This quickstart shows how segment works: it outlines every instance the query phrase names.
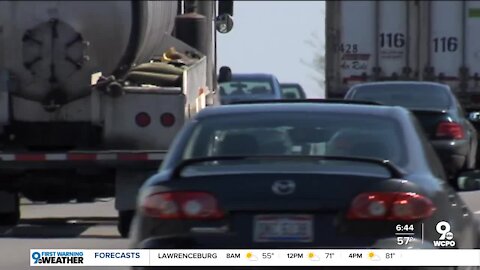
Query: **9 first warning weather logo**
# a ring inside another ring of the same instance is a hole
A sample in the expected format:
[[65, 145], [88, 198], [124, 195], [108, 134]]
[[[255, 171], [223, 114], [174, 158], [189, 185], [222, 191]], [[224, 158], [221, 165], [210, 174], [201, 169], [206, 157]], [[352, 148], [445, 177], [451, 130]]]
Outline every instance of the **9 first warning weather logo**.
[[67, 264], [77, 265], [83, 263], [84, 258], [83, 252], [65, 252], [67, 251], [49, 252], [44, 251], [40, 252], [31, 252], [31, 257], [32, 261], [30, 266], [41, 265]]

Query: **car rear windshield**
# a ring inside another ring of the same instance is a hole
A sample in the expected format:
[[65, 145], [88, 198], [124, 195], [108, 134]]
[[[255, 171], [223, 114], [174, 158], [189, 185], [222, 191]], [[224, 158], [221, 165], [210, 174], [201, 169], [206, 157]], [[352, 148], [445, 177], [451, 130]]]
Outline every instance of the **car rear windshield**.
[[270, 80], [250, 79], [243, 79], [241, 80], [237, 79], [233, 79], [233, 81], [223, 83], [219, 84], [220, 94], [223, 97], [235, 96], [236, 97], [244, 95], [258, 95], [273, 94], [273, 86]]
[[283, 85], [281, 86], [283, 97], [289, 99], [301, 99], [305, 98], [305, 95], [301, 87], [294, 85], [289, 85], [287, 86]]
[[286, 112], [262, 112], [210, 117], [199, 122], [195, 128], [184, 151], [183, 159], [222, 156], [240, 156], [273, 155], [285, 156], [289, 155], [320, 156], [340, 156], [373, 158], [390, 160], [399, 166], [405, 163], [405, 141], [399, 123], [391, 118], [377, 116], [340, 113]]
[[375, 101], [387, 105], [401, 106], [410, 109], [449, 109], [451, 102], [450, 97], [446, 89], [442, 87], [434, 85], [408, 84], [380, 84], [378, 85], [369, 85], [356, 87], [353, 95], [353, 99], [358, 100]]

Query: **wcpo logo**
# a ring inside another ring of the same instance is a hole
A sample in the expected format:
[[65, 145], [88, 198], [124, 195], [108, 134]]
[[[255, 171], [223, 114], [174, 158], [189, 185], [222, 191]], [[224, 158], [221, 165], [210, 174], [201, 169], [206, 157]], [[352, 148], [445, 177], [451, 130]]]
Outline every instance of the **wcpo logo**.
[[457, 243], [453, 240], [454, 236], [454, 235], [451, 231], [451, 227], [449, 223], [445, 221], [442, 221], [436, 224], [436, 230], [440, 235], [439, 240], [437, 241], [433, 241], [433, 245], [436, 247], [454, 247]]
[[45, 252], [32, 252], [31, 256], [34, 265], [43, 264], [83, 264], [84, 257], [83, 256], [83, 252]]

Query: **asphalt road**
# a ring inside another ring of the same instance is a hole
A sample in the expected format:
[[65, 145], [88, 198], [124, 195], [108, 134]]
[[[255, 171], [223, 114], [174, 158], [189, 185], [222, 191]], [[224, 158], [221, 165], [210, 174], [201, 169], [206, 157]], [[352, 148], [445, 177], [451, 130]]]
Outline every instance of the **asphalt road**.
[[[29, 248], [50, 248], [54, 249], [67, 248], [92, 248], [101, 249], [128, 248], [128, 240], [120, 238], [116, 229], [116, 213], [113, 200], [88, 204], [58, 204], [52, 205], [32, 204], [28, 202], [22, 202], [22, 219], [21, 224], [13, 228], [0, 228], [0, 265], [0, 269], [17, 270], [29, 269]], [[480, 192], [470, 192], [461, 194], [473, 212], [480, 218]], [[41, 269], [55, 270], [62, 269], [78, 269], [78, 267], [42, 267]], [[102, 270], [118, 269], [125, 270], [129, 267], [101, 267]], [[81, 267], [88, 270], [99, 269], [98, 267]]]
[[[40, 269], [56, 270], [63, 269], [80, 269], [76, 267], [29, 267], [29, 249], [34, 248], [61, 249], [76, 248], [114, 249], [119, 248], [128, 248], [128, 240], [121, 238], [117, 232], [116, 225], [116, 213], [113, 200], [108, 201], [85, 204], [55, 204], [51, 205], [37, 204], [32, 204], [26, 201], [22, 201], [22, 219], [20, 224], [13, 228], [0, 227], [0, 261], [0, 269], [11, 270]], [[109, 270], [114, 269], [125, 270], [129, 267], [101, 267], [101, 269]], [[98, 267], [80, 267], [86, 270], [100, 269]]]

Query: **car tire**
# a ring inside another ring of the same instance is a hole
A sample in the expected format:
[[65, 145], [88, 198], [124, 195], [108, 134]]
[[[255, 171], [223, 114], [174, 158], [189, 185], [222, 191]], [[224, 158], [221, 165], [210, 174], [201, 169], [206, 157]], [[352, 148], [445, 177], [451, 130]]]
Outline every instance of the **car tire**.
[[94, 203], [95, 201], [95, 197], [91, 196], [78, 196], [76, 199], [77, 203]]
[[1, 213], [0, 216], [0, 226], [15, 226], [19, 223], [20, 217], [20, 213], [18, 212], [13, 212], [11, 213]]
[[118, 221], [117, 228], [120, 235], [124, 238], [128, 238], [132, 221], [134, 216], [135, 212], [134, 210], [126, 210], [124, 211], [119, 211]]
[[475, 245], [474, 249], [480, 249], [480, 222], [475, 221], [475, 223], [477, 227], [476, 243], [476, 247]]
[[20, 213], [20, 203], [18, 194], [16, 194], [16, 203], [15, 208], [13, 212], [10, 212], [0, 213], [0, 226], [15, 226], [19, 223], [21, 214]]

